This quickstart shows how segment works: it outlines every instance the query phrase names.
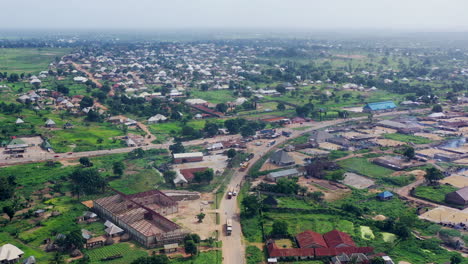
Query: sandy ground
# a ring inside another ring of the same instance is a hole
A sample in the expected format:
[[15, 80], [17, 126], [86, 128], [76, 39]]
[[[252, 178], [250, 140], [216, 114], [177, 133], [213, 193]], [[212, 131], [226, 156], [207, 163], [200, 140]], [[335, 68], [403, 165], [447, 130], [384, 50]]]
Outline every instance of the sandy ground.
[[437, 223], [441, 222], [462, 223], [460, 222], [467, 223], [468, 225], [468, 212], [460, 211], [460, 210], [447, 207], [443, 206], [440, 206], [436, 208], [425, 213], [418, 217], [426, 220]]
[[409, 172], [405, 171], [397, 171], [393, 173], [392, 172], [392, 176], [400, 176], [406, 174], [411, 174], [415, 176], [417, 180], [418, 179], [422, 179], [426, 173], [424, 170], [414, 170]]
[[364, 129], [358, 130], [358, 131], [363, 133], [375, 135], [379, 135], [389, 133], [396, 133], [397, 131], [397, 130], [389, 128], [381, 127], [382, 126], [377, 126], [372, 129]]
[[440, 181], [441, 183], [445, 184], [449, 184], [458, 188], [462, 188], [468, 186], [468, 177], [460, 175], [453, 175], [448, 177], [447, 177]]
[[[205, 239], [213, 236], [216, 229], [217, 229], [215, 212], [211, 210], [211, 206], [208, 202], [215, 198], [210, 194], [203, 194], [201, 199], [194, 200], [182, 201], [178, 202], [178, 206], [179, 210], [178, 213], [166, 216], [170, 219], [180, 225], [185, 229], [190, 230], [191, 232], [199, 234], [202, 239]], [[201, 212], [205, 213], [206, 215], [202, 223], [198, 223], [198, 219], [195, 216]]]
[[346, 133], [341, 133], [340, 135], [347, 139], [352, 139], [358, 136], [360, 136], [364, 135], [364, 134], [356, 132], [344, 132]]
[[174, 164], [173, 166], [174, 170], [205, 167], [211, 168], [216, 172], [223, 172], [225, 169], [227, 165], [227, 157], [228, 156], [215, 154], [216, 155], [204, 156], [204, 157], [203, 161], [197, 162], [191, 162], [180, 164]]
[[[324, 193], [324, 199], [329, 202], [334, 201], [341, 199], [346, 195], [351, 192], [351, 190], [343, 185], [340, 185], [343, 189], [337, 187], [329, 184], [327, 180], [313, 179], [307, 179], [303, 177], [299, 177], [298, 183], [302, 186], [306, 186], [307, 187], [309, 192], [313, 192], [318, 191]], [[331, 187], [329, 188], [331, 189], [326, 188], [325, 186]]]
[[322, 142], [324, 143], [319, 143], [319, 147], [322, 149], [329, 150], [338, 150], [342, 148], [342, 147], [336, 144], [331, 143], [327, 142]]
[[429, 149], [425, 149], [416, 151], [417, 154], [420, 154], [433, 158], [435, 154], [439, 154], [438, 153], [450, 155], [453, 154], [453, 153], [439, 149], [431, 148], [427, 148]]
[[437, 141], [445, 139], [443, 137], [430, 133], [416, 133], [413, 135], [423, 137], [433, 140]]
[[463, 154], [464, 154], [468, 153], [468, 145], [463, 145], [463, 146], [456, 148], [445, 148], [448, 150]]
[[361, 113], [363, 111], [363, 107], [343, 107], [342, 109], [350, 112]]
[[[45, 154], [49, 154], [52, 152], [48, 152], [40, 147], [40, 145], [43, 141], [41, 137], [35, 136], [37, 137], [20, 137], [18, 138], [22, 140], [30, 146], [26, 149], [26, 152], [21, 154], [25, 157], [34, 158], [38, 157], [36, 158], [44, 157]], [[5, 148], [0, 148], [0, 160], [14, 159], [16, 159], [11, 157], [11, 154], [6, 154], [5, 152]]]
[[372, 141], [381, 146], [386, 147], [394, 147], [399, 146], [407, 144], [406, 143], [399, 141], [388, 139], [374, 139]]
[[347, 172], [346, 174], [345, 172], [345, 177], [343, 181], [341, 182], [347, 185], [351, 186], [358, 189], [365, 189], [373, 185], [374, 185], [374, 181], [370, 179], [360, 175], [353, 173]]
[[314, 148], [306, 148], [308, 149], [304, 149], [300, 150], [300, 152], [309, 154], [310, 155], [327, 155], [331, 152], [323, 150]]

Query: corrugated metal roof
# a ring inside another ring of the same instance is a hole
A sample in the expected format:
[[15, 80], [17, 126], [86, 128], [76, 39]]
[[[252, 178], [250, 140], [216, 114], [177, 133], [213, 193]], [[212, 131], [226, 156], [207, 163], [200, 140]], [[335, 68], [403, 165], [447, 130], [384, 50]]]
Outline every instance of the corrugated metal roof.
[[373, 111], [391, 109], [396, 108], [396, 106], [394, 102], [390, 101], [382, 101], [384, 102], [380, 102], [370, 103], [366, 104], [365, 108], [368, 108]]

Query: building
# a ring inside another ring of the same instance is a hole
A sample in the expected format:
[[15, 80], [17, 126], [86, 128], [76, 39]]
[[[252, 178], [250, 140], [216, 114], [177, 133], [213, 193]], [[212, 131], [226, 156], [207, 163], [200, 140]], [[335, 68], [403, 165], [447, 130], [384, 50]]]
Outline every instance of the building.
[[165, 115], [158, 114], [154, 116], [153, 116], [148, 119], [148, 124], [155, 124], [161, 122], [163, 122], [167, 120], [167, 117], [163, 116]]
[[293, 159], [286, 151], [282, 150], [278, 150], [270, 157], [269, 162], [279, 166], [287, 166], [294, 165], [295, 163], [295, 161]]
[[304, 174], [304, 172], [300, 172], [298, 169], [294, 168], [292, 169], [290, 169], [279, 171], [269, 173], [266, 178], [274, 182], [281, 178], [289, 178], [303, 176]]
[[197, 168], [181, 169], [180, 171], [176, 171], [176, 176], [173, 181], [176, 186], [178, 186], [182, 187], [187, 184], [193, 181], [196, 172], [203, 172], [210, 168], [207, 167], [200, 167], [202, 168]]
[[[187, 233], [181, 227], [164, 216], [178, 212], [178, 205], [175, 201], [158, 190], [154, 190], [130, 195], [126, 195], [115, 190], [116, 195], [98, 199], [93, 202], [93, 207], [96, 213], [102, 218], [107, 220], [127, 233], [135, 240], [139, 243], [148, 248], [160, 247], [167, 244], [176, 243], [181, 242]], [[110, 235], [114, 235], [119, 233], [117, 227], [112, 230], [111, 226], [107, 226], [106, 232]]]
[[448, 203], [465, 206], [468, 205], [468, 186], [447, 194], [446, 193], [445, 200]]
[[388, 200], [392, 199], [394, 195], [389, 191], [386, 191], [382, 192], [377, 195], [377, 199], [384, 201], [384, 200]]
[[395, 110], [397, 107], [394, 102], [390, 101], [382, 101], [384, 102], [367, 103], [363, 108], [363, 112], [371, 113], [372, 112], [387, 112]]
[[14, 138], [5, 146], [6, 153], [13, 154], [22, 153], [26, 152], [26, 150], [29, 146], [27, 143], [22, 140], [18, 138]]
[[296, 240], [299, 248], [280, 248], [271, 240], [267, 242], [267, 247], [269, 258], [276, 258], [279, 260], [289, 260], [294, 259], [299, 260], [329, 257], [343, 256], [343, 254], [350, 256], [360, 254], [360, 259], [366, 258], [365, 254], [369, 254], [373, 252], [373, 247], [357, 247], [351, 237], [347, 234], [337, 230], [333, 230], [322, 235], [311, 230], [307, 230], [297, 235]]
[[56, 127], [56, 123], [51, 119], [48, 119], [45, 123], [45, 127], [50, 128], [54, 128]]
[[15, 246], [11, 244], [6, 244], [0, 247], [0, 264], [7, 264], [18, 263], [21, 258], [23, 257], [24, 253], [24, 252]]
[[179, 153], [173, 154], [173, 162], [176, 163], [195, 162], [202, 161], [203, 159], [203, 153], [201, 152], [195, 152], [191, 153]]

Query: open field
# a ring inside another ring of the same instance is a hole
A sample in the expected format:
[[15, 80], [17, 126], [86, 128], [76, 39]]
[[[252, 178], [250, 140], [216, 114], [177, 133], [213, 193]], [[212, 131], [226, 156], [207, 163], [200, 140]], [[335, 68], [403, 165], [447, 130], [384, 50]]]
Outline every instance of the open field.
[[415, 191], [415, 195], [437, 203], [444, 203], [445, 201], [445, 195], [451, 192], [458, 190], [459, 189], [449, 185], [441, 185], [439, 186], [420, 186], [416, 187]]
[[90, 250], [84, 251], [89, 255], [90, 259], [90, 263], [95, 264], [99, 263], [103, 263], [101, 260], [103, 258], [110, 257], [120, 254], [124, 257], [114, 260], [104, 262], [106, 263], [113, 264], [127, 264], [131, 262], [140, 257], [147, 256], [149, 255], [145, 250], [138, 248], [133, 244], [129, 243], [120, 243], [112, 245]]
[[225, 103], [229, 101], [234, 101], [236, 98], [233, 94], [231, 90], [222, 90], [202, 91], [198, 91], [194, 90], [190, 92], [192, 98], [199, 98], [207, 101], [214, 104]]
[[337, 162], [343, 169], [362, 175], [372, 178], [379, 178], [383, 177], [390, 176], [394, 171], [378, 165], [374, 164], [365, 157], [354, 157], [347, 159], [341, 160]]
[[21, 73], [35, 73], [43, 70], [47, 70], [48, 64], [56, 58], [54, 57], [60, 57], [66, 54], [71, 51], [71, 49], [49, 48], [2, 48], [0, 51], [0, 71], [14, 73], [12, 72]]
[[384, 134], [383, 137], [387, 139], [390, 139], [407, 143], [422, 144], [428, 144], [433, 142], [431, 139], [424, 137], [419, 136], [407, 135], [395, 133], [393, 134]]

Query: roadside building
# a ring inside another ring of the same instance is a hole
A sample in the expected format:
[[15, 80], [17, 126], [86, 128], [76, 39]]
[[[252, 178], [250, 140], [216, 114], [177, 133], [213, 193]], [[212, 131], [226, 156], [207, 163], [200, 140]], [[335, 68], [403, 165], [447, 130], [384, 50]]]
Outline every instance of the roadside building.
[[367, 103], [363, 108], [363, 112], [369, 113], [382, 112], [387, 112], [395, 110], [397, 107], [394, 102], [390, 101], [382, 101], [384, 102]]
[[182, 163], [191, 162], [195, 162], [202, 161], [203, 159], [203, 153], [201, 152], [195, 152], [191, 153], [179, 153], [173, 154], [173, 162], [177, 164]]
[[56, 127], [56, 123], [51, 119], [48, 119], [45, 123], [45, 127], [50, 128], [54, 128]]
[[24, 153], [29, 146], [27, 143], [22, 140], [18, 138], [13, 138], [6, 146], [6, 153], [13, 154]]
[[272, 172], [267, 175], [267, 179], [271, 181], [275, 182], [279, 179], [284, 178], [289, 178], [303, 176], [304, 174], [304, 172], [300, 172], [298, 169], [294, 168], [293, 169], [289, 169], [280, 171]]
[[388, 200], [392, 199], [394, 195], [389, 191], [386, 191], [382, 192], [377, 195], [377, 199], [384, 201], [384, 200]]
[[468, 186], [447, 194], [446, 193], [445, 200], [448, 203], [450, 203], [464, 206], [468, 205]]
[[181, 169], [180, 171], [176, 171], [176, 176], [174, 180], [173, 181], [176, 186], [182, 187], [191, 182], [192, 182], [195, 176], [195, 173], [199, 172], [203, 172], [210, 168], [207, 167], [199, 167], [201, 168], [197, 168]]
[[282, 150], [278, 150], [270, 157], [269, 162], [279, 166], [287, 166], [294, 165], [295, 163], [295, 161], [293, 159], [286, 151]]
[[163, 115], [159, 114], [158, 114], [154, 116], [153, 116], [148, 119], [148, 124], [154, 124], [166, 121], [167, 119], [168, 118]]

